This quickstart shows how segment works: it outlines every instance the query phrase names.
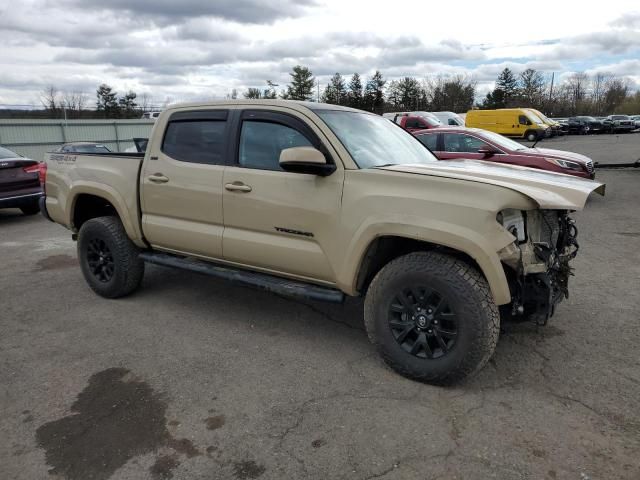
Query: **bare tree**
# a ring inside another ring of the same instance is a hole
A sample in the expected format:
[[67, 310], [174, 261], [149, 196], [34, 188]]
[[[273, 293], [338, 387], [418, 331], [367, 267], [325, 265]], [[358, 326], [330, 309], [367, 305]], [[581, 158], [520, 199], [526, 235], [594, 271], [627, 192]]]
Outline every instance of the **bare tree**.
[[142, 113], [147, 112], [151, 109], [151, 100], [148, 94], [147, 93], [143, 93], [138, 97], [139, 103], [138, 101], [138, 105]]
[[566, 82], [567, 93], [570, 101], [573, 113], [575, 113], [583, 109], [587, 91], [588, 81], [589, 80], [587, 74], [583, 72], [576, 72], [569, 77]]
[[593, 106], [593, 112], [598, 115], [602, 114], [604, 109], [604, 100], [606, 93], [606, 86], [613, 74], [602, 72], [598, 72], [593, 76], [591, 83], [591, 98]]
[[605, 84], [604, 102], [604, 106], [607, 112], [613, 114], [618, 107], [626, 100], [629, 92], [629, 87], [628, 80], [611, 76]]
[[50, 118], [57, 118], [60, 109], [59, 100], [60, 93], [54, 85], [48, 85], [43, 91], [40, 95], [40, 100], [45, 109], [49, 112]]

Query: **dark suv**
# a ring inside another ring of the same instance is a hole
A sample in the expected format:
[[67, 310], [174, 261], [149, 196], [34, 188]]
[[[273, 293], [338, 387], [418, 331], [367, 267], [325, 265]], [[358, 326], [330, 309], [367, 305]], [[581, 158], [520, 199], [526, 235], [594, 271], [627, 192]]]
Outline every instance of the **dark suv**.
[[605, 131], [605, 125], [599, 120], [593, 117], [589, 116], [578, 116], [569, 118], [568, 123], [568, 132], [576, 134], [600, 133]]
[[635, 129], [635, 122], [629, 116], [625, 115], [609, 115], [603, 122], [606, 127], [612, 132], [624, 131], [628, 132]]

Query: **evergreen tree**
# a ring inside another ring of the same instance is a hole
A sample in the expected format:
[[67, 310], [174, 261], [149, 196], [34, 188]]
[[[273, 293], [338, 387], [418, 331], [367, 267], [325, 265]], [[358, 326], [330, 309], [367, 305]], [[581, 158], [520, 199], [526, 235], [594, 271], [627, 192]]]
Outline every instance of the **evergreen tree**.
[[119, 109], [118, 102], [116, 98], [117, 94], [112, 88], [106, 84], [101, 84], [96, 91], [97, 99], [96, 105], [97, 107], [97, 111], [105, 118], [115, 118], [119, 117]]
[[139, 114], [137, 110], [138, 106], [135, 100], [136, 100], [137, 95], [134, 91], [129, 91], [122, 97], [118, 100], [120, 112], [121, 115], [126, 118], [130, 118], [135, 117]]
[[349, 83], [347, 95], [347, 105], [353, 108], [359, 109], [363, 108], [363, 88], [360, 76], [358, 73], [354, 73]]
[[390, 83], [387, 99], [396, 108], [402, 110], [417, 110], [419, 105], [422, 92], [419, 82], [414, 77], [405, 77], [399, 80], [395, 80]]
[[335, 73], [323, 93], [322, 98], [323, 102], [332, 104], [341, 105], [346, 105], [346, 94], [347, 94], [345, 81], [344, 80], [340, 73]]
[[287, 91], [281, 96], [285, 99], [296, 100], [313, 100], [313, 89], [315, 82], [312, 72], [306, 67], [300, 65], [296, 65], [290, 74], [292, 78], [291, 83], [287, 88]]
[[510, 106], [510, 103], [517, 99], [519, 91], [518, 85], [518, 81], [514, 74], [509, 68], [505, 68], [499, 75], [497, 79], [495, 89], [503, 91], [503, 95], [505, 106]]
[[380, 72], [377, 69], [373, 76], [367, 81], [364, 94], [363, 103], [364, 103], [363, 108], [369, 111], [381, 114], [384, 108], [384, 89], [386, 82]]
[[248, 88], [243, 94], [244, 98], [247, 99], [258, 99], [262, 98], [262, 92], [257, 88]]

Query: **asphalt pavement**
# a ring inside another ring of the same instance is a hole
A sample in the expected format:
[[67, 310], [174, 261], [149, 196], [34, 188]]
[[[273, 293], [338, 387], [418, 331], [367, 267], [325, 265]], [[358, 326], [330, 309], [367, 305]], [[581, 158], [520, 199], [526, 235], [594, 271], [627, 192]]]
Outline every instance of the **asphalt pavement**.
[[302, 479], [631, 479], [640, 479], [640, 213], [640, 170], [602, 170], [598, 179], [607, 182], [607, 197], [591, 196], [585, 211], [576, 214], [580, 245], [570, 295], [546, 328], [527, 324], [504, 324], [496, 355], [480, 374], [455, 387], [441, 388], [409, 381], [389, 370], [375, 354], [363, 331], [361, 300], [349, 300], [344, 306], [300, 302], [190, 273], [149, 265], [141, 290], [129, 297], [111, 301], [96, 296], [84, 282], [76, 258], [75, 245], [66, 229], [37, 217], [24, 217], [16, 210], [0, 210], [0, 434], [0, 479], [15, 479]]

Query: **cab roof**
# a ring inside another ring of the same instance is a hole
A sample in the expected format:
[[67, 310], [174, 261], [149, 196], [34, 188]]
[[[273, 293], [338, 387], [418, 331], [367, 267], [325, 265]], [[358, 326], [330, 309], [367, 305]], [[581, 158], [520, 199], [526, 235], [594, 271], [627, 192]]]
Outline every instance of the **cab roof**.
[[314, 111], [319, 110], [336, 110], [361, 113], [372, 113], [361, 110], [332, 104], [305, 101], [274, 99], [236, 99], [234, 100], [222, 100], [199, 102], [194, 102], [175, 104], [170, 106], [165, 110], [170, 110], [182, 109], [191, 107], [195, 108], [206, 107], [218, 107], [228, 105], [238, 105], [249, 106], [253, 105], [285, 107], [300, 111], [305, 109]]

